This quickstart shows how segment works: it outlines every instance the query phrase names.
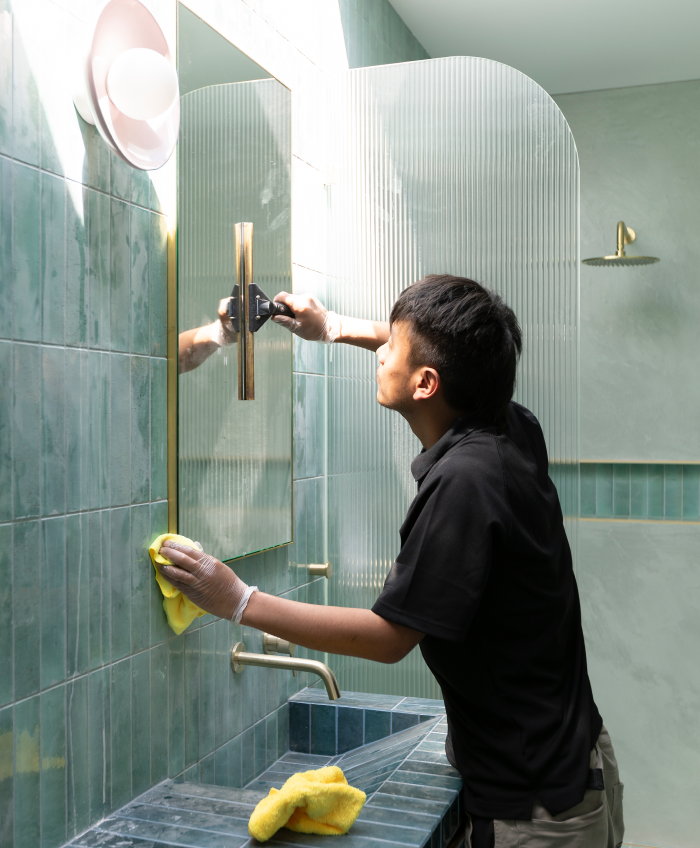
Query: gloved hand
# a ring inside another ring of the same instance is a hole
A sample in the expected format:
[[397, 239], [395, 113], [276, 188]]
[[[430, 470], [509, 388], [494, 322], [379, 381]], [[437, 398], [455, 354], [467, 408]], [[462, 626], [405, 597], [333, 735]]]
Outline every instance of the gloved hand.
[[161, 547], [161, 553], [176, 565], [170, 566], [158, 564], [161, 574], [175, 587], [200, 608], [219, 617], [239, 623], [250, 596], [258, 588], [248, 586], [227, 566], [217, 559], [203, 552], [168, 539]]
[[211, 331], [211, 340], [221, 347], [229, 345], [237, 341], [238, 335], [234, 330], [226, 308], [231, 298], [229, 297], [221, 300], [218, 307], [218, 320], [214, 322], [210, 325]]
[[341, 330], [341, 318], [335, 312], [327, 311], [317, 298], [311, 295], [293, 295], [281, 291], [273, 300], [289, 305], [295, 315], [295, 319], [285, 316], [273, 316], [271, 320], [285, 327], [299, 337], [306, 340], [330, 344], [336, 340]]

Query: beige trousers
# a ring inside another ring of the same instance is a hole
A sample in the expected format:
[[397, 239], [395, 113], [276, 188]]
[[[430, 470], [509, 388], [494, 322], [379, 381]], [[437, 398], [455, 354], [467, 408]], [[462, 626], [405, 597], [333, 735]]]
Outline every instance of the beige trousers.
[[605, 790], [587, 790], [582, 801], [574, 807], [552, 817], [536, 797], [531, 821], [509, 820], [494, 820], [495, 848], [619, 848], [623, 841], [624, 832], [623, 811], [623, 785], [619, 779], [618, 766], [609, 734], [603, 726], [595, 747], [591, 753], [590, 768], [603, 768]]

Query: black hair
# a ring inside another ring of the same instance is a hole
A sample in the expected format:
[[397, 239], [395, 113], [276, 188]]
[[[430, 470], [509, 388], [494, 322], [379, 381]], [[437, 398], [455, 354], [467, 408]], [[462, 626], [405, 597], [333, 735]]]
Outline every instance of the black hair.
[[515, 314], [498, 295], [471, 279], [447, 275], [429, 275], [410, 286], [401, 293], [391, 311], [391, 323], [405, 322], [409, 325], [410, 361], [413, 367], [428, 365], [438, 371], [446, 403], [455, 410], [477, 414], [484, 421], [498, 426], [504, 423], [509, 403], [515, 390], [517, 362], [522, 349], [521, 331]]

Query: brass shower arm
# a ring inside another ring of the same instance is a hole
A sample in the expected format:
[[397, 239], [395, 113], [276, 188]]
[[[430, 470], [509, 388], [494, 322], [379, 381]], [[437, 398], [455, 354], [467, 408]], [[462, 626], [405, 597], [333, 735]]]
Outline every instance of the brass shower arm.
[[636, 240], [636, 232], [631, 228], [626, 226], [623, 221], [619, 221], [617, 225], [617, 256], [624, 257], [626, 254], [623, 246], [630, 244]]

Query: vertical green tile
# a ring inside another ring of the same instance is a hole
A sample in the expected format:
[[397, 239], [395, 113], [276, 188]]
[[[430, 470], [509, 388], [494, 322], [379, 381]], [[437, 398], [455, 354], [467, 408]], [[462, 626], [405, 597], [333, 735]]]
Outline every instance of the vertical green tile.
[[163, 359], [150, 359], [151, 377], [150, 391], [151, 403], [151, 431], [150, 436], [151, 458], [151, 500], [158, 500], [167, 498], [167, 417], [168, 413], [167, 402], [167, 361]]
[[36, 848], [40, 843], [40, 699], [38, 695], [16, 703], [14, 713], [14, 757], [15, 763], [14, 786], [14, 848]]
[[112, 661], [126, 657], [130, 652], [131, 628], [131, 511], [128, 506], [110, 511], [111, 595], [111, 655]]
[[241, 786], [245, 787], [256, 776], [255, 765], [255, 735], [254, 728], [250, 727], [241, 734]]
[[198, 762], [185, 770], [184, 775], [184, 781], [190, 783], [200, 783], [200, 763]]
[[16, 523], [13, 535], [13, 581], [14, 663], [14, 699], [24, 698], [38, 691], [40, 687], [40, 649], [41, 645], [40, 628], [40, 602], [41, 592], [40, 545], [41, 529], [38, 521]]
[[216, 714], [216, 691], [215, 687], [216, 661], [215, 651], [216, 645], [215, 636], [216, 638], [215, 622], [200, 629], [200, 742], [199, 749], [201, 758], [213, 751], [215, 744]]
[[132, 792], [134, 796], [141, 794], [150, 786], [150, 726], [151, 722], [150, 707], [150, 651], [144, 651], [132, 657]]
[[581, 502], [581, 515], [585, 517], [595, 517], [596, 513], [596, 463], [581, 463], [580, 470]]
[[[307, 536], [307, 509], [306, 496], [307, 492], [306, 481], [294, 481], [293, 486], [294, 524], [294, 559], [299, 564], [308, 564], [306, 544]], [[297, 572], [296, 582], [306, 578], [301, 569]]]
[[130, 343], [130, 279], [129, 204], [112, 199], [111, 204], [110, 273], [110, 292], [111, 350], [128, 351]]
[[678, 465], [665, 465], [665, 476], [664, 480], [665, 496], [665, 518], [673, 520], [682, 518], [682, 466]]
[[278, 734], [277, 743], [277, 756], [281, 758], [289, 749], [289, 707], [286, 702], [277, 711], [278, 716], [277, 723]]
[[[66, 730], [67, 802], [67, 830], [69, 839], [84, 830], [90, 825], [90, 784], [88, 735], [89, 727], [89, 718], [88, 677], [84, 676], [74, 681], [69, 681], [66, 685], [67, 726]], [[111, 744], [108, 737], [105, 744]]]
[[65, 556], [66, 536], [65, 517], [60, 517], [42, 521], [41, 582], [41, 684], [43, 688], [62, 682], [66, 677], [66, 643], [65, 636], [66, 614], [66, 561]]
[[131, 192], [131, 168], [112, 151], [110, 151], [110, 176], [111, 194], [126, 201], [130, 200]]
[[41, 347], [34, 345], [14, 344], [13, 389], [13, 463], [14, 467], [13, 488], [14, 519], [38, 515], [40, 507], [41, 454]]
[[163, 215], [150, 214], [150, 223], [149, 268], [150, 308], [150, 353], [154, 356], [165, 357], [167, 353], [167, 221]]
[[150, 354], [149, 276], [150, 213], [132, 205], [130, 221], [130, 280], [131, 294], [130, 298], [131, 318], [131, 353]]
[[88, 678], [89, 716], [89, 738], [90, 822], [95, 823], [109, 814], [112, 808], [111, 803], [112, 790], [111, 783], [112, 775], [111, 760], [112, 756], [111, 745], [111, 705], [110, 668], [106, 667], [91, 673]]
[[66, 312], [65, 317], [65, 339], [67, 345], [85, 346], [87, 342], [88, 276], [89, 270], [88, 259], [87, 201], [89, 190], [67, 180], [66, 217], [66, 237], [65, 252], [66, 256], [65, 293]]
[[151, 461], [150, 438], [150, 359], [140, 356], [131, 356], [131, 503], [142, 503], [150, 500], [150, 471]]
[[230, 622], [222, 619], [214, 623], [213, 628], [215, 632], [215, 663], [213, 680], [215, 693], [215, 746], [219, 747], [224, 745], [231, 737], [228, 724], [229, 714], [228, 706], [229, 686], [229, 678], [231, 671], [229, 657], [229, 636]]
[[88, 500], [91, 508], [103, 508], [108, 506], [110, 501], [109, 480], [110, 440], [110, 354], [92, 350], [88, 356], [89, 414], [89, 477]]
[[[167, 622], [163, 606], [163, 597], [155, 578], [155, 572], [151, 565], [149, 569], [149, 578], [151, 582], [150, 593], [150, 644], [154, 645], [169, 638], [172, 634]], [[150, 541], [167, 532], [168, 510], [167, 501], [164, 501], [150, 505], [150, 518], [151, 524]]]
[[267, 727], [265, 719], [255, 724], [253, 728], [254, 732], [254, 777], [260, 776], [267, 766], [267, 737], [266, 735]]
[[94, 191], [88, 191], [89, 234], [89, 286], [88, 341], [91, 347], [107, 349], [110, 345], [110, 200], [107, 195]]
[[153, 785], [167, 778], [168, 774], [168, 645], [164, 643], [151, 649], [150, 654], [151, 661], [150, 676], [151, 691], [150, 696], [150, 784]]
[[646, 518], [648, 514], [648, 468], [646, 464], [633, 464], [631, 467], [631, 509], [630, 513], [632, 518]]
[[65, 281], [65, 216], [66, 194], [64, 179], [43, 173], [41, 177], [41, 253], [40, 257], [42, 324], [42, 338], [44, 342], [63, 344], [65, 340], [65, 313], [66, 307], [65, 296], [66, 292]]
[[83, 168], [82, 183], [108, 194], [110, 186], [110, 148], [104, 142], [96, 128], [87, 124], [83, 121], [79, 120], [85, 148], [85, 156], [83, 162]]
[[110, 516], [107, 510], [88, 513], [88, 533], [89, 605], [89, 667], [93, 669], [110, 661], [111, 576], [110, 571], [111, 540], [110, 535]]
[[215, 754], [213, 753], [201, 760], [200, 765], [200, 782], [204, 784], [215, 784]]
[[[89, 507], [89, 405], [88, 355], [86, 351], [68, 349], [65, 353], [65, 407], [66, 447], [66, 511], [73, 512]], [[119, 409], [115, 415], [119, 418]], [[114, 438], [120, 438], [118, 432]]]
[[[11, 160], [0, 157], [0, 301], [4, 305], [0, 313], [0, 336], [7, 338], [12, 337], [12, 245], [13, 183], [12, 164]], [[3, 59], [0, 51], [0, 67]]]
[[228, 745], [229, 751], [228, 758], [229, 768], [228, 785], [239, 789], [242, 785], [241, 776], [241, 737], [240, 735], [232, 739]]
[[307, 477], [306, 467], [307, 433], [307, 416], [309, 412], [306, 401], [307, 385], [307, 375], [294, 373], [293, 378], [293, 478], [296, 480]]
[[[240, 695], [242, 690], [241, 685], [243, 675], [231, 673], [229, 664], [229, 670], [227, 674], [228, 693], [227, 698], [227, 710], [228, 714], [225, 726], [228, 728], [228, 733], [231, 738], [239, 735], [242, 729], [242, 707]], [[231, 626], [229, 629], [229, 636], [228, 655], [230, 661], [230, 652], [236, 642], [241, 641], [240, 630], [240, 626]]]
[[613, 515], [616, 517], [629, 517], [631, 505], [630, 502], [630, 465], [622, 463], [613, 464]]
[[131, 653], [145, 649], [150, 643], [150, 592], [152, 579], [152, 566], [148, 550], [150, 542], [150, 511], [148, 503], [131, 508]]
[[130, 427], [131, 421], [131, 364], [129, 356], [112, 354], [110, 358], [110, 422], [111, 426], [110, 437], [110, 459], [109, 476], [111, 491], [110, 500], [112, 507], [131, 503]]
[[657, 519], [664, 519], [664, 466], [661, 464], [650, 464], [648, 467], [648, 514], [650, 518]]
[[86, 515], [77, 514], [66, 516], [66, 668], [68, 677], [88, 671], [88, 640], [89, 580], [88, 545], [88, 519]]
[[216, 750], [214, 754], [215, 771], [214, 774], [214, 784], [222, 786], [229, 786], [229, 745], [224, 745]]
[[16, 162], [13, 167], [13, 215], [12, 278], [13, 336], [18, 339], [29, 341], [39, 341], [41, 337], [40, 282], [40, 210], [39, 172]]
[[131, 176], [131, 201], [132, 203], [145, 208], [149, 208], [149, 196], [150, 180], [147, 172], [132, 169]]
[[189, 766], [200, 759], [200, 745], [199, 741], [200, 725], [200, 629], [185, 633], [184, 690], [184, 727], [185, 749], [185, 765]]
[[40, 105], [38, 81], [34, 74], [25, 44], [27, 40], [34, 41], [38, 38], [39, 31], [37, 27], [30, 25], [31, 15], [38, 11], [36, 5], [28, 3], [19, 8], [24, 12], [21, 23], [17, 19], [17, 8], [14, 15], [13, 62], [13, 85], [12, 108], [13, 143], [12, 150], [14, 158], [38, 166], [40, 153]]
[[183, 771], [185, 763], [184, 753], [185, 739], [184, 703], [185, 684], [184, 657], [185, 636], [182, 635], [175, 639], [171, 639], [167, 644], [168, 652], [168, 731], [169, 747], [168, 756], [169, 760], [168, 769], [168, 776], [173, 777]]
[[41, 819], [41, 845], [45, 848], [55, 848], [66, 841], [67, 832], [66, 811], [66, 690], [64, 686], [58, 686], [42, 694], [41, 699], [41, 751], [40, 755]]
[[12, 519], [12, 459], [11, 442], [12, 420], [12, 343], [3, 341], [0, 344], [0, 521], [7, 521]]
[[265, 718], [266, 731], [266, 768], [269, 768], [278, 757], [277, 749], [278, 745], [278, 725], [277, 727], [278, 714], [276, 710]]
[[0, 14], [4, 23], [0, 30], [0, 153], [10, 156], [12, 149], [12, 60], [13, 56], [12, 41], [12, 14], [10, 0], [0, 0]]
[[0, 525], [0, 704], [6, 704], [13, 700], [13, 675], [12, 671], [13, 653], [12, 647], [13, 633], [12, 609], [13, 605], [12, 578], [12, 543], [13, 529], [11, 524]]
[[13, 752], [13, 707], [10, 706], [0, 710], [0, 762], [4, 766], [0, 771], [0, 832], [0, 845], [4, 848], [11, 848], [13, 840], [13, 777], [14, 773]]
[[133, 798], [131, 783], [132, 769], [132, 718], [131, 675], [130, 660], [126, 659], [111, 665], [111, 724], [112, 808], [117, 809]]
[[611, 517], [613, 513], [612, 511], [613, 491], [612, 481], [613, 475], [613, 464], [601, 463], [596, 464], [596, 515], [599, 517]]
[[696, 465], [684, 465], [682, 473], [682, 497], [683, 509], [682, 514], [684, 520], [700, 520], [700, 466]]
[[41, 349], [42, 385], [41, 450], [41, 494], [42, 514], [47, 515], [64, 513], [66, 508], [66, 449], [65, 370], [65, 352], [63, 348], [45, 347]]

